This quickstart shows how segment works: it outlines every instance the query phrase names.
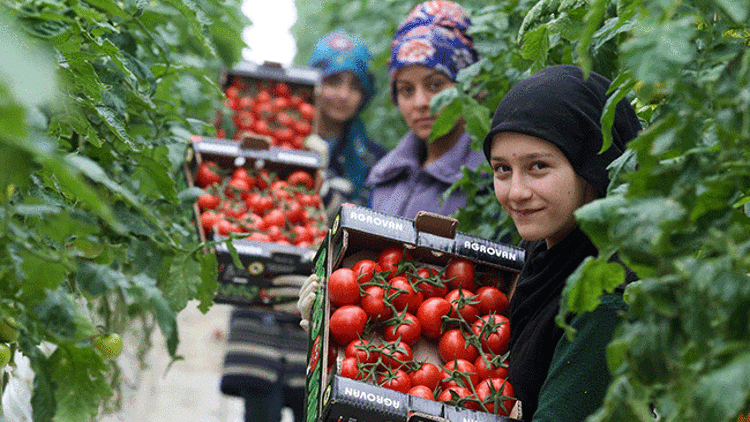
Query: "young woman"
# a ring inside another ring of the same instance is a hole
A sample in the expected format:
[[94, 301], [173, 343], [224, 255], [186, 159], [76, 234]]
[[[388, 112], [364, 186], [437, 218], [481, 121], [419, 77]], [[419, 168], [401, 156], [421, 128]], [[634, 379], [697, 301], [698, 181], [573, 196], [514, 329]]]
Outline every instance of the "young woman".
[[[578, 331], [573, 341], [569, 342], [555, 320], [566, 279], [588, 256], [596, 256], [599, 252], [578, 226], [573, 212], [581, 206], [606, 195], [609, 180], [607, 166], [624, 152], [626, 143], [635, 137], [640, 129], [640, 124], [631, 106], [624, 100], [617, 104], [614, 126], [612, 130], [613, 144], [606, 152], [599, 154], [602, 142], [600, 121], [610, 81], [594, 72], [586, 78], [578, 67], [562, 65], [546, 68], [514, 86], [503, 99], [496, 110], [490, 131], [484, 141], [484, 151], [494, 171], [494, 187], [497, 199], [513, 220], [527, 251], [527, 258], [510, 301], [509, 311], [511, 332], [508, 379], [522, 405], [523, 421], [581, 421], [600, 407], [610, 379], [605, 357], [605, 350], [625, 308], [621, 292], [603, 295], [600, 306], [591, 312], [569, 316], [568, 322]], [[628, 282], [634, 280], [636, 275], [626, 269]]]
[[360, 39], [342, 30], [336, 30], [322, 37], [316, 45], [311, 55], [310, 65], [320, 70], [323, 78], [321, 90], [318, 100], [320, 112], [318, 135], [328, 143], [328, 166], [325, 179], [326, 183], [322, 189], [321, 194], [330, 214], [334, 214], [343, 201], [363, 205], [367, 204], [367, 190], [362, 188], [372, 166], [386, 154], [386, 149], [369, 139], [364, 125], [359, 116], [373, 95], [373, 75], [368, 71], [371, 59], [368, 49]]
[[422, 210], [449, 216], [466, 203], [462, 192], [457, 191], [444, 201], [440, 201], [443, 193], [462, 176], [461, 167], [477, 168], [483, 161], [482, 153], [471, 150], [471, 137], [465, 132], [462, 120], [447, 134], [432, 142], [428, 141], [436, 116], [430, 112], [430, 102], [437, 93], [454, 85], [458, 71], [477, 61], [478, 57], [468, 32], [470, 20], [458, 4], [448, 1], [428, 1], [416, 6], [399, 27], [393, 40], [389, 62], [389, 75], [392, 100], [399, 110], [410, 130], [400, 141], [397, 146], [372, 168], [366, 184], [371, 190], [369, 208], [392, 215], [411, 218]]

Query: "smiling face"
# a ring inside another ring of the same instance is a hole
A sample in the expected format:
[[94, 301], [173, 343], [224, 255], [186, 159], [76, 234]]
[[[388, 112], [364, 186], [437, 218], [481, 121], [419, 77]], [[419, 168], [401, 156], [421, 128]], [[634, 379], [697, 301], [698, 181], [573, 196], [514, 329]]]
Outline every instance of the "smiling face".
[[334, 123], [343, 124], [350, 120], [357, 112], [364, 98], [364, 94], [361, 86], [356, 76], [351, 72], [341, 72], [327, 76], [322, 82], [320, 100], [320, 108], [322, 117]]
[[540, 138], [512, 132], [500, 132], [493, 139], [490, 154], [490, 161], [494, 174], [494, 186], [496, 197], [504, 209], [511, 217], [521, 237], [528, 241], [545, 240], [549, 249], [560, 241], [578, 225], [573, 214], [577, 208], [597, 198], [594, 189], [576, 173], [567, 158], [555, 145]]
[[442, 72], [422, 65], [409, 65], [399, 70], [394, 79], [398, 107], [408, 127], [421, 139], [428, 139], [436, 117], [430, 113], [430, 102], [434, 95], [455, 84], [449, 77]]

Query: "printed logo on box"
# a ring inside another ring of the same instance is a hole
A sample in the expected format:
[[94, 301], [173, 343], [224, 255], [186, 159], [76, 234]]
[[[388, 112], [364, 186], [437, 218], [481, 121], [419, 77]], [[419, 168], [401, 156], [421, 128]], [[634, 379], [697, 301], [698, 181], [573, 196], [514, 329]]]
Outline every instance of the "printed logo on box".
[[401, 401], [392, 399], [378, 394], [357, 389], [350, 387], [345, 387], [343, 391], [343, 395], [352, 397], [358, 399], [366, 400], [370, 402], [385, 406], [390, 407], [394, 409], [399, 409], [402, 405]]
[[361, 213], [353, 210], [349, 212], [349, 218], [353, 220], [365, 223], [371, 225], [384, 228], [388, 230], [405, 231], [406, 227], [404, 223], [387, 217], [384, 218], [376, 215]]
[[492, 256], [496, 256], [505, 259], [515, 261], [519, 260], [519, 251], [511, 249], [502, 248], [500, 247], [490, 246], [477, 242], [473, 242], [466, 240], [463, 245], [464, 249], [470, 250], [484, 254]]

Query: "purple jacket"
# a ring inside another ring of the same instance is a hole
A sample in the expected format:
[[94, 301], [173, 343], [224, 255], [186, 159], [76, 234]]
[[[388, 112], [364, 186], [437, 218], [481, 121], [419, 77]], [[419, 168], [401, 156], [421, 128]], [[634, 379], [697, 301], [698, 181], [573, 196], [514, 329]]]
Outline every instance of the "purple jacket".
[[372, 169], [365, 184], [371, 190], [369, 208], [391, 215], [413, 219], [419, 211], [427, 211], [449, 216], [467, 203], [464, 193], [459, 190], [453, 192], [449, 198], [441, 203], [442, 194], [462, 176], [461, 167], [465, 166], [471, 169], [477, 169], [485, 159], [482, 152], [471, 150], [471, 137], [465, 131], [452, 149], [435, 161], [424, 167], [421, 166], [421, 159], [424, 155], [426, 147], [423, 140], [416, 137], [411, 131], [401, 139], [398, 145], [377, 163]]

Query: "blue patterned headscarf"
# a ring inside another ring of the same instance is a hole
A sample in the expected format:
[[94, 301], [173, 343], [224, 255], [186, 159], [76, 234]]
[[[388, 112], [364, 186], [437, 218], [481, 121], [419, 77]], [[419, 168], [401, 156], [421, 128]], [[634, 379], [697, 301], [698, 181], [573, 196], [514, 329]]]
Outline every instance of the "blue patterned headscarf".
[[343, 30], [336, 30], [327, 34], [319, 40], [314, 49], [310, 58], [310, 65], [320, 70], [324, 78], [331, 75], [347, 71], [354, 73], [360, 82], [364, 92], [365, 101], [361, 107], [371, 98], [374, 87], [373, 75], [369, 71], [371, 56], [367, 47], [359, 38]]
[[479, 57], [473, 46], [473, 41], [468, 32], [471, 21], [459, 4], [449, 1], [433, 0], [424, 2], [415, 7], [405, 19], [397, 31], [392, 44], [389, 62], [389, 76], [393, 103], [397, 102], [394, 83], [396, 73], [400, 68], [414, 64], [419, 64], [441, 71], [455, 81], [457, 75], [460, 70], [478, 61]]

